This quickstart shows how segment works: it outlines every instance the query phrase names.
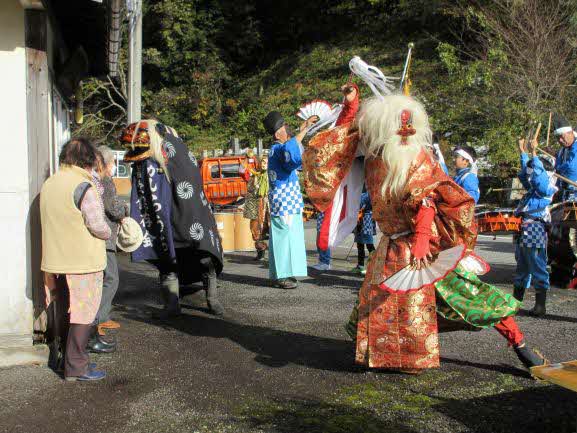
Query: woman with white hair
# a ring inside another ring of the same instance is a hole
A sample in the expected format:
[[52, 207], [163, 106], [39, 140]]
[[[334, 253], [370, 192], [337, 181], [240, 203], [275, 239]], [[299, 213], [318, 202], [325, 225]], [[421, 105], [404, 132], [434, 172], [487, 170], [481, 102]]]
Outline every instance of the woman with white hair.
[[[438, 329], [455, 328], [474, 330], [493, 327], [507, 339], [526, 367], [543, 364], [543, 359], [529, 349], [514, 319], [521, 304], [509, 294], [479, 280], [470, 263], [475, 264], [478, 271], [487, 271], [488, 266], [473, 254], [477, 234], [474, 219], [474, 200], [448, 177], [428, 149], [432, 138], [428, 117], [422, 104], [409, 96], [391, 95], [367, 100], [362, 106], [356, 121], [319, 134], [313, 138], [303, 159], [308, 196], [321, 211], [331, 202], [341, 180], [347, 175], [356, 156], [365, 154], [365, 180], [373, 206], [373, 217], [383, 234], [380, 243], [370, 259], [365, 279], [359, 293], [359, 300], [347, 329], [356, 341], [356, 362], [372, 368], [384, 368], [413, 373], [440, 366]], [[438, 256], [448, 250], [459, 251], [443, 263], [437, 263]], [[391, 277], [407, 276], [392, 283]]]
[[[112, 303], [119, 286], [119, 276], [117, 259], [116, 255], [117, 249], [116, 243], [119, 226], [123, 219], [128, 216], [128, 210], [126, 205], [117, 195], [115, 185], [112, 178], [116, 171], [116, 158], [114, 152], [107, 146], [99, 146], [97, 150], [101, 154], [102, 158], [98, 175], [100, 184], [102, 188], [102, 200], [104, 207], [106, 220], [111, 230], [111, 237], [106, 241], [107, 262], [107, 266], [104, 272], [103, 289], [101, 303], [97, 315], [97, 327], [99, 335], [103, 335], [106, 329], [116, 329], [120, 327], [120, 324], [110, 318], [110, 314], [112, 307]], [[102, 345], [102, 341], [97, 335], [91, 342], [93, 351], [110, 351], [106, 344]]]

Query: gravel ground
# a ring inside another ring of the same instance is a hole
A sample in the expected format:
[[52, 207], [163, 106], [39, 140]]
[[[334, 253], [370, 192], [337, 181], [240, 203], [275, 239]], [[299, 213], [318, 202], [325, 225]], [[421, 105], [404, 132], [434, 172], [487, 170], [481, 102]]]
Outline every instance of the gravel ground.
[[[109, 374], [105, 381], [89, 384], [65, 383], [47, 367], [17, 367], [0, 370], [0, 432], [279, 432], [326, 432], [333, 433], [368, 432], [577, 432], [577, 394], [558, 387], [531, 380], [503, 339], [494, 330], [441, 334], [442, 368], [417, 376], [368, 371], [353, 364], [354, 349], [343, 329], [362, 280], [348, 272], [355, 264], [356, 248], [346, 261], [352, 238], [334, 253], [333, 270], [321, 275], [313, 273], [302, 280], [298, 290], [286, 291], [269, 287], [267, 264], [254, 264], [251, 253], [230, 254], [219, 284], [227, 311], [223, 320], [209, 316], [201, 293], [186, 296], [183, 316], [165, 323], [152, 318], [159, 307], [155, 271], [146, 265], [130, 264], [126, 257], [121, 257], [122, 281], [113, 315], [123, 326], [116, 334], [120, 346], [117, 353], [92, 357]], [[521, 314], [518, 320], [528, 339], [554, 361], [577, 359], [577, 292], [553, 288], [546, 318], [536, 319]], [[512, 239], [480, 237], [477, 251], [491, 263], [492, 271], [483, 279], [510, 291], [514, 266]], [[311, 264], [315, 262], [313, 225], [308, 223], [306, 232]], [[532, 307], [533, 294], [529, 292], [525, 306]]]

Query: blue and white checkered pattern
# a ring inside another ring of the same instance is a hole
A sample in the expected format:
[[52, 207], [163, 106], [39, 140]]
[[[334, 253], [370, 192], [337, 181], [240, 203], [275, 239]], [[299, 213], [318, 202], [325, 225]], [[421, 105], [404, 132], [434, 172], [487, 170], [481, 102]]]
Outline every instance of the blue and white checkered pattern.
[[376, 225], [372, 217], [372, 212], [364, 212], [362, 219], [361, 232], [361, 234], [365, 235], [372, 236], [376, 235]]
[[523, 221], [521, 228], [521, 232], [520, 236], [519, 243], [522, 247], [531, 248], [547, 248], [547, 234], [545, 226], [542, 222], [538, 221]]
[[317, 216], [317, 233], [320, 232], [321, 227], [324, 220], [325, 214], [324, 212], [319, 212]]
[[289, 181], [289, 182], [278, 184], [269, 192], [270, 208], [270, 214], [273, 216], [281, 216], [297, 214], [302, 212], [304, 206], [300, 186], [297, 180], [293, 182]]

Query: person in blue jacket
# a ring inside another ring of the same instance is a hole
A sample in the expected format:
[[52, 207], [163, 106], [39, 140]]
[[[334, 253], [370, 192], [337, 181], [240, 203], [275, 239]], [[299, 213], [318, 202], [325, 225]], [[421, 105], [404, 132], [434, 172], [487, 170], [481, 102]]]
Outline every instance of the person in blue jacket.
[[477, 157], [476, 152], [471, 146], [460, 146], [454, 150], [455, 162], [455, 166], [457, 170], [456, 175], [453, 180], [469, 194], [474, 200], [476, 204], [480, 198], [479, 181], [477, 174], [477, 167], [476, 163]]
[[551, 203], [554, 195], [557, 191], [552, 173], [552, 163], [537, 156], [537, 142], [533, 141], [531, 145], [531, 159], [527, 153], [525, 139], [520, 139], [519, 143], [521, 168], [518, 177], [526, 191], [514, 214], [522, 218], [521, 229], [517, 242], [515, 255], [517, 263], [516, 272], [514, 278], [514, 297], [522, 302], [526, 289], [532, 284], [536, 292], [536, 301], [531, 313], [536, 316], [544, 316], [546, 312], [546, 300], [549, 287], [549, 274], [547, 270], [547, 226], [551, 220], [548, 207]]
[[[557, 154], [555, 164], [555, 171], [559, 174], [573, 181], [577, 181], [577, 152], [576, 135], [570, 123], [560, 114], [556, 114], [554, 118], [554, 134], [557, 138], [561, 148]], [[577, 201], [577, 188], [559, 179], [558, 178], [557, 185], [560, 191], [560, 197], [561, 201]]]
[[269, 179], [270, 227], [269, 252], [269, 275], [275, 286], [284, 289], [293, 289], [297, 287], [296, 277], [307, 276], [307, 266], [302, 211], [304, 207], [297, 170], [302, 166], [302, 141], [310, 127], [319, 119], [316, 115], [302, 123], [299, 134], [291, 138], [283, 117], [278, 111], [272, 111], [264, 118], [263, 123], [265, 130], [273, 137], [274, 141], [269, 153], [268, 175]]
[[358, 262], [357, 267], [353, 268], [352, 272], [364, 275], [366, 274], [365, 263], [365, 245], [370, 254], [375, 250], [374, 243], [374, 235], [376, 235], [376, 224], [372, 216], [372, 206], [369, 195], [365, 187], [365, 189], [361, 195], [360, 208], [362, 215], [355, 229], [355, 235], [354, 240], [357, 244], [358, 257]]

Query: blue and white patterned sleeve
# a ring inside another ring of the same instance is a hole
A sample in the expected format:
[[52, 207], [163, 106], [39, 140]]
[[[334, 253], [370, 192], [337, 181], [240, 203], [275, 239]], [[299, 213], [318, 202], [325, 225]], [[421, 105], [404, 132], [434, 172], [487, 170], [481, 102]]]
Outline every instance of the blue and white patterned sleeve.
[[298, 169], [302, 164], [302, 152], [300, 144], [297, 140], [293, 137], [283, 144], [278, 146], [275, 150], [274, 157], [277, 158], [284, 168], [288, 171], [292, 171]]

